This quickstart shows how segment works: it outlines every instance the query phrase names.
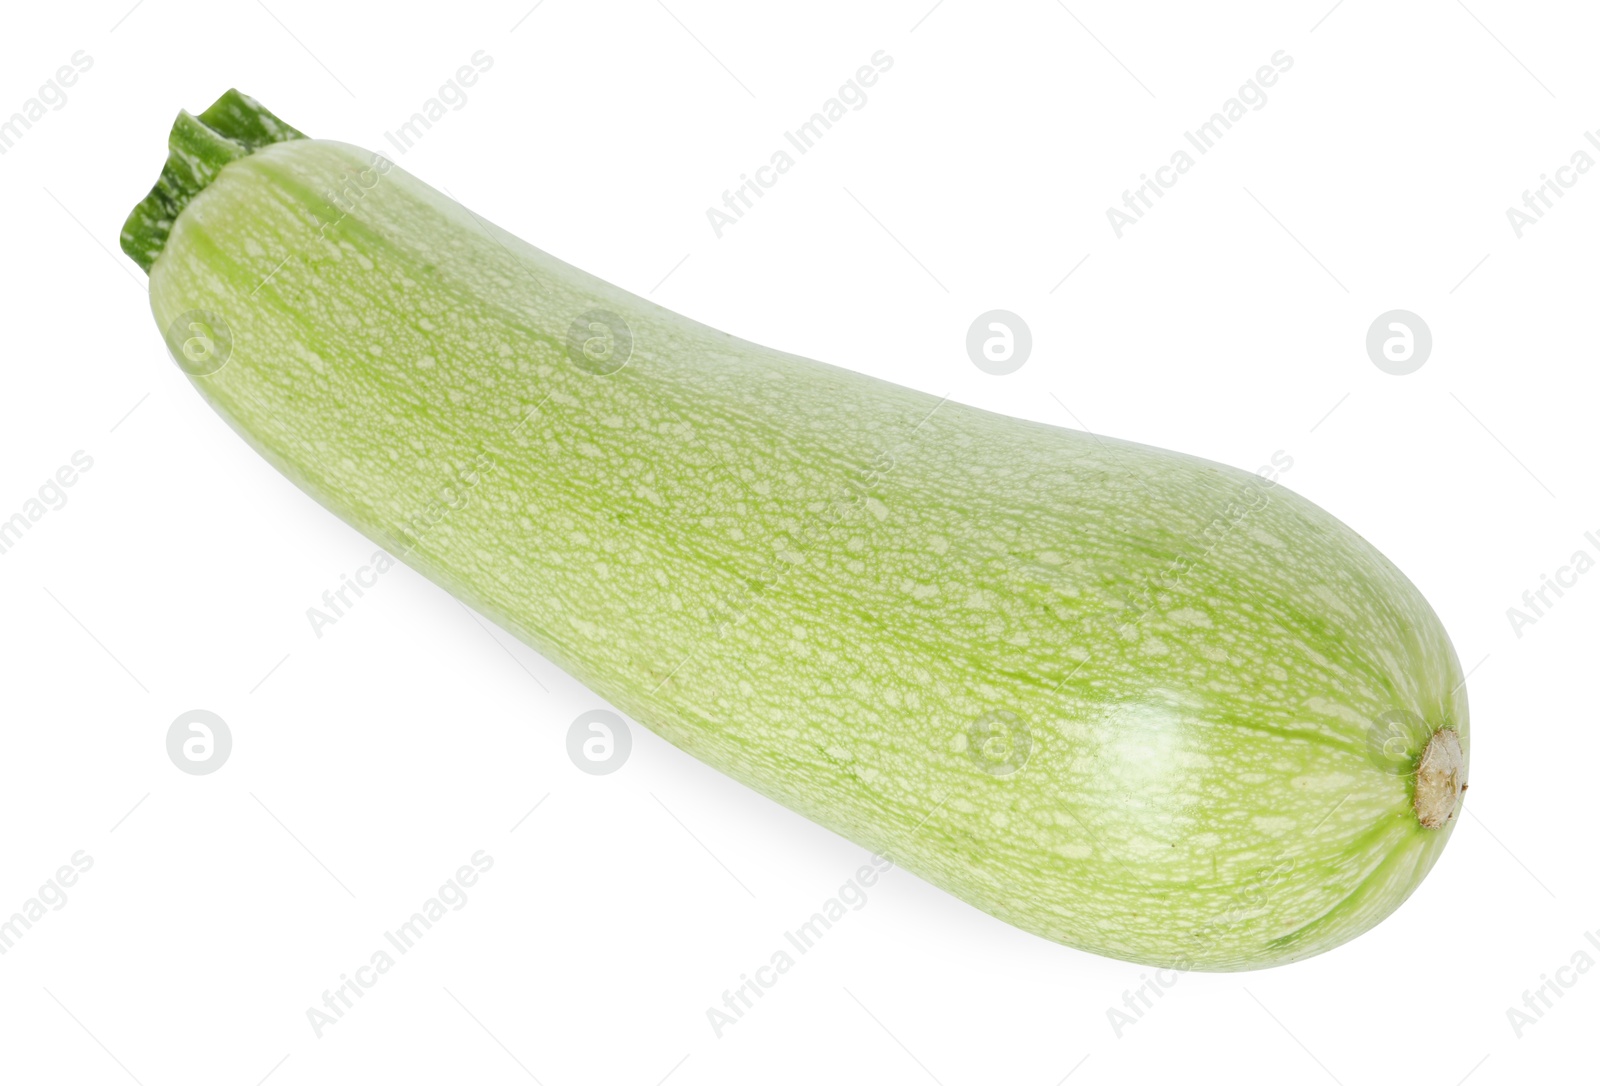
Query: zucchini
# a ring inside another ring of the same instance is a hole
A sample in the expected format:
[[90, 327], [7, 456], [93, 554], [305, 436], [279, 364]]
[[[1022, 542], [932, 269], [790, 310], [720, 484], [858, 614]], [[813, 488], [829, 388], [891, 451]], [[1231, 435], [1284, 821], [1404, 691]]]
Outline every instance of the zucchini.
[[161, 181], [129, 219], [122, 246], [149, 273], [153, 315], [201, 395], [261, 454], [323, 505], [531, 645], [667, 741], [998, 918], [1062, 944], [1141, 963], [1209, 970], [1251, 969], [1305, 958], [1343, 943], [1391, 913], [1425, 877], [1448, 840], [1465, 786], [1469, 740], [1464, 676], [1443, 627], [1415, 586], [1357, 534], [1274, 479], [1149, 447], [999, 416], [739, 340], [658, 307], [528, 246], [371, 152], [304, 136], [233, 91], [199, 117], [179, 116]]

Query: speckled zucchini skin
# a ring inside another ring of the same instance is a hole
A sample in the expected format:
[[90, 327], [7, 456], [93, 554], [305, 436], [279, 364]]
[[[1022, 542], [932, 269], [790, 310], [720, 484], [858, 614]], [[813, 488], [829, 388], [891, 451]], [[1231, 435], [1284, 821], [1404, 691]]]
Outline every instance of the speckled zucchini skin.
[[[1418, 824], [1407, 763], [1440, 726], [1468, 738], [1464, 679], [1444, 629], [1416, 588], [1374, 548], [1330, 515], [1265, 478], [1171, 452], [999, 416], [732, 338], [616, 288], [523, 243], [373, 154], [340, 143], [288, 138], [228, 159], [179, 209], [150, 267], [153, 312], [207, 402], [307, 493], [676, 746], [1000, 919], [1072, 947], [1157, 965], [1228, 971], [1283, 963], [1328, 950], [1372, 926], [1403, 902], [1434, 864], [1451, 831]], [[1409, 720], [1399, 755], [1375, 755], [1374, 728]]]

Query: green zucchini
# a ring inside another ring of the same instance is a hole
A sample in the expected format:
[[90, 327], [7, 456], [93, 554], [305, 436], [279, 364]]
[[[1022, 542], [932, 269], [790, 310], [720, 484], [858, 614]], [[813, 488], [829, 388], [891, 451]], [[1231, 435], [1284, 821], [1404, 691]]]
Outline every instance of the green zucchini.
[[1060, 943], [1142, 963], [1217, 971], [1263, 967], [1323, 952], [1370, 928], [1410, 896], [1445, 847], [1465, 788], [1469, 723], [1462, 670], [1441, 623], [1412, 583], [1355, 532], [1274, 480], [1171, 452], [999, 416], [733, 338], [616, 288], [527, 245], [372, 153], [304, 136], [233, 91], [199, 117], [179, 116], [162, 180], [129, 219], [122, 245], [149, 273], [153, 314], [198, 391], [248, 442], [313, 498], [531, 645], [667, 741], [998, 918]]

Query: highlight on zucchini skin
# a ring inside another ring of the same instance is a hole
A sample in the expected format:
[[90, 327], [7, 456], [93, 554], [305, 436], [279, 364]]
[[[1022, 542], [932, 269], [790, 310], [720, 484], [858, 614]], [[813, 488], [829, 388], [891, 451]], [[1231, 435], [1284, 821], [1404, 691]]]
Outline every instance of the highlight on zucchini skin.
[[1415, 586], [1358, 534], [1278, 482], [1287, 453], [1255, 475], [1173, 452], [999, 416], [729, 337], [606, 283], [529, 246], [369, 151], [305, 136], [232, 90], [198, 117], [180, 114], [161, 179], [124, 228], [122, 247], [150, 273], [154, 316], [201, 395], [253, 446], [311, 496], [678, 747], [995, 916], [1056, 942], [1141, 963], [1208, 971], [1260, 968], [1323, 953], [1372, 927], [1406, 900], [1438, 859], [1458, 815], [1471, 750], [1464, 677], [1446, 632]]

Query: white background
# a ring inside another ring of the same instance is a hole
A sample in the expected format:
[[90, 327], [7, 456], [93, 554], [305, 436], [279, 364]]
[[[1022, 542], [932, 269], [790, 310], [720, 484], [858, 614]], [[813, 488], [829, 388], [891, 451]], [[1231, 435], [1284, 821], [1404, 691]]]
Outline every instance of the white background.
[[[0, 915], [16, 909], [80, 849], [94, 865], [0, 960], [0, 1078], [21, 1082], [259, 1083], [813, 1083], [1487, 1083], [1593, 1077], [1600, 968], [1517, 1037], [1506, 1014], [1600, 930], [1592, 819], [1597, 740], [1593, 683], [1600, 573], [1589, 574], [1519, 638], [1505, 614], [1600, 529], [1594, 492], [1597, 170], [1518, 239], [1505, 213], [1600, 130], [1595, 14], [1575, 3], [1120, 4], [1055, 0], [745, 4], [714, 0], [358, 5], [151, 1], [11, 7], [0, 43], [0, 118], [19, 107], [80, 48], [94, 65], [0, 160], [4, 224], [0, 519], [14, 514], [77, 449], [94, 465], [0, 562], [5, 707], [0, 772]], [[156, 177], [173, 114], [201, 108], [235, 85], [304, 130], [377, 149], [525, 240], [725, 331], [995, 410], [1181, 450], [1252, 470], [1281, 448], [1295, 460], [1284, 482], [1351, 524], [1404, 569], [1438, 610], [1471, 677], [1474, 769], [1467, 812], [1436, 869], [1408, 904], [1371, 933], [1323, 957], [1258, 974], [1186, 976], [1119, 1038], [1106, 1014], [1147, 971], [1023, 935], [896, 870], [720, 1040], [705, 1015], [862, 863], [862, 851], [723, 778], [635, 726], [632, 758], [610, 777], [582, 774], [565, 753], [567, 726], [598, 699], [406, 568], [391, 572], [319, 640], [305, 612], [373, 549], [254, 456], [189, 388], [152, 325], [143, 275], [116, 248], [121, 220]], [[496, 861], [469, 898], [318, 1040], [305, 1013], [480, 848]], [[895, 66], [743, 221], [716, 238], [704, 213], [879, 49]], [[1280, 49], [1295, 63], [1254, 111], [1119, 241], [1105, 213]], [[990, 308], [1012, 309], [1032, 326], [1034, 355], [1010, 377], [983, 374], [965, 356], [968, 323]], [[165, 752], [167, 725], [194, 707], [226, 718], [235, 747], [215, 775], [180, 774]], [[1433, 356], [1410, 377], [1380, 373], [1363, 346], [1374, 317], [1411, 309], [1434, 331]], [[402, 157], [383, 140], [480, 49], [494, 60], [467, 100]]]

